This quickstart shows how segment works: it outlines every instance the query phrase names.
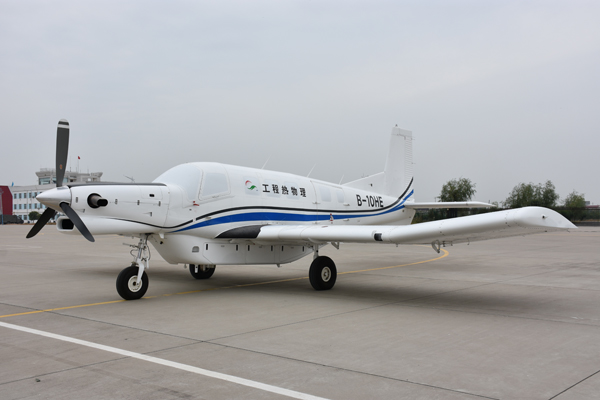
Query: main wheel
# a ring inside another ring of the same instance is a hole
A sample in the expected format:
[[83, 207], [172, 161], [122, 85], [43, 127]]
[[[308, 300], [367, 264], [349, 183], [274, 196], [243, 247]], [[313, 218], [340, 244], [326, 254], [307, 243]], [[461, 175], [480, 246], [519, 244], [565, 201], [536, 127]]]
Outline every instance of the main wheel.
[[144, 296], [148, 288], [149, 280], [145, 270], [143, 273], [141, 283], [138, 285], [137, 278], [139, 268], [136, 266], [131, 266], [122, 270], [118, 276], [116, 282], [117, 291], [122, 298], [126, 300], [132, 300], [139, 299]]
[[309, 279], [312, 286], [315, 290], [328, 290], [334, 287], [337, 275], [337, 269], [333, 260], [325, 256], [318, 256], [311, 264], [309, 272]]
[[[199, 265], [197, 266], [193, 264], [190, 264], [189, 267], [190, 272], [192, 276], [196, 279], [208, 279], [214, 274], [216, 267], [216, 266], [212, 268], [207, 268], [203, 271]], [[197, 273], [196, 271], [196, 267], [198, 268]]]

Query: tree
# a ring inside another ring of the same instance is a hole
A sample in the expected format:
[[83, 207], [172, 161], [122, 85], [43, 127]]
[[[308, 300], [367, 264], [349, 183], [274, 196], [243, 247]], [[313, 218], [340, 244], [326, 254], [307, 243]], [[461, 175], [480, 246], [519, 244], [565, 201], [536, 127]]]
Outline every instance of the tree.
[[[440, 202], [462, 202], [470, 200], [476, 192], [475, 185], [470, 179], [464, 178], [460, 178], [458, 179], [452, 179], [443, 185], [439, 198]], [[457, 209], [448, 209], [447, 216], [449, 218], [458, 216]]]
[[580, 194], [575, 191], [566, 196], [563, 203], [565, 210], [561, 212], [561, 214], [572, 221], [580, 221], [584, 219], [585, 213], [585, 199], [584, 194]]
[[508, 197], [504, 202], [504, 206], [508, 208], [516, 208], [528, 206], [536, 206], [552, 208], [556, 206], [559, 196], [556, 192], [555, 187], [549, 179], [544, 185], [540, 184], [536, 185], [532, 183], [525, 184], [521, 183], [514, 187]]
[[470, 200], [476, 192], [475, 188], [476, 184], [472, 183], [470, 179], [464, 178], [460, 178], [458, 179], [453, 179], [444, 184], [441, 192], [439, 198], [441, 202], [449, 202], [466, 201]]
[[565, 197], [563, 204], [565, 208], [578, 208], [582, 209], [586, 207], [584, 194], [580, 194], [576, 191], [574, 189], [574, 191]]
[[30, 221], [34, 221], [38, 220], [41, 216], [37, 211], [32, 211], [27, 215], [29, 215], [29, 219]]

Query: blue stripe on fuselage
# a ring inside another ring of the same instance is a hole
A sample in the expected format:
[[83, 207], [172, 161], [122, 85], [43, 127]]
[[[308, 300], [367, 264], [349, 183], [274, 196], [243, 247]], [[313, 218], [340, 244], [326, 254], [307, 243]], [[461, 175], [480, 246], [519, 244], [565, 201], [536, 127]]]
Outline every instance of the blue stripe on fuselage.
[[[291, 221], [303, 222], [326, 221], [330, 220], [330, 216], [325, 214], [319, 215], [317, 210], [306, 211], [311, 214], [303, 214], [279, 212], [248, 212], [229, 215], [200, 222], [172, 232], [179, 232], [214, 225], [238, 222], [265, 221]], [[399, 204], [385, 211], [373, 214], [355, 214], [351, 215], [345, 214], [332, 214], [333, 219], [340, 219], [359, 218], [374, 217], [394, 212], [404, 208], [404, 204], [408, 198], [413, 195], [414, 191], [413, 189]]]

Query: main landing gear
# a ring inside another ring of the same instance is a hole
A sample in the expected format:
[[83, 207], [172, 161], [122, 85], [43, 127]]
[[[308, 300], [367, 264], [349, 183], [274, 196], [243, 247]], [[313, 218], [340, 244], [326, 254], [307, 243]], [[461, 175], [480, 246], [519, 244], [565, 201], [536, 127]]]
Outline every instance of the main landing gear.
[[190, 264], [189, 266], [189, 270], [192, 276], [196, 279], [208, 279], [214, 274], [216, 267], [215, 265], [198, 265]]
[[318, 252], [315, 252], [315, 257], [309, 269], [309, 279], [312, 286], [315, 290], [328, 290], [334, 287], [337, 276], [337, 270], [335, 264], [332, 259], [326, 256], [318, 256]]
[[[149, 264], [150, 254], [147, 242], [148, 235], [143, 235], [140, 239], [139, 245], [128, 245], [133, 248], [131, 252], [134, 260], [130, 266], [121, 271], [117, 278], [116, 283], [117, 291], [122, 298], [126, 300], [134, 300], [142, 298], [148, 289], [149, 283], [149, 279], [144, 269], [149, 269]], [[137, 254], [135, 254], [133, 249], [137, 249]]]

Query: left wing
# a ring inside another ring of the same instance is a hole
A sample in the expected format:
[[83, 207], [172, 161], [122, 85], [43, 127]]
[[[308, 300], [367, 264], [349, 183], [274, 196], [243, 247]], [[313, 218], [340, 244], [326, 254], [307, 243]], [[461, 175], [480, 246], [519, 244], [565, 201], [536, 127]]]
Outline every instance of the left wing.
[[402, 226], [380, 225], [362, 225], [347, 226], [339, 225], [316, 225], [308, 226], [272, 225], [260, 227], [260, 232], [255, 237], [257, 242], [300, 243], [299, 242], [320, 244], [330, 242], [381, 243], [412, 244], [440, 244], [445, 245], [529, 234], [572, 229], [577, 228], [572, 223], [555, 211], [540, 207], [527, 207], [523, 208], [455, 218]]

